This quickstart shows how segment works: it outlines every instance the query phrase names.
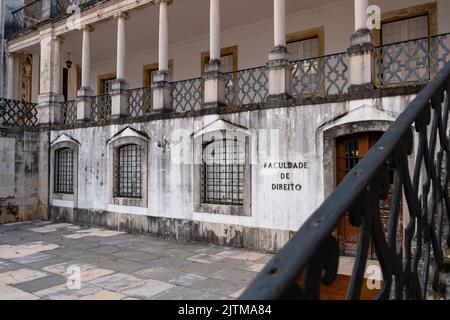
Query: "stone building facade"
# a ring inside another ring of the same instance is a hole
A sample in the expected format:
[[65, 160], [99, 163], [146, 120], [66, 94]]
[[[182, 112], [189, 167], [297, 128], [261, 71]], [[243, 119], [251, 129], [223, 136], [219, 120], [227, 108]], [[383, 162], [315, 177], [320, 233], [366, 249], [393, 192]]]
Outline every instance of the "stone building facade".
[[[45, 218], [104, 227], [136, 233], [277, 252], [335, 188], [339, 182], [450, 58], [450, 23], [444, 14], [450, 11], [450, 2], [443, 0], [432, 2], [417, 0], [388, 1], [346, 0], [340, 1], [242, 0], [126, 0], [80, 1], [74, 5], [64, 1], [39, 0], [30, 3], [12, 14], [16, 28], [7, 41], [7, 96], [2, 101], [0, 155], [1, 174], [0, 189], [1, 222]], [[351, 252], [352, 230], [344, 221], [340, 231], [343, 245]]]

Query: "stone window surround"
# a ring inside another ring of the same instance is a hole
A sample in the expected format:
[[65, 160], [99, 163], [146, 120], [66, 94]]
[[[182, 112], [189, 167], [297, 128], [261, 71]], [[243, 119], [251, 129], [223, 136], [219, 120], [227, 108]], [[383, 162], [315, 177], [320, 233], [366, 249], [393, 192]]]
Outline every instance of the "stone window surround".
[[[121, 136], [114, 138], [108, 142], [108, 194], [109, 204], [121, 206], [137, 207], [148, 208], [148, 153], [149, 148], [148, 145], [149, 139], [144, 136]], [[114, 196], [114, 187], [116, 182], [114, 180], [114, 165], [118, 152], [119, 148], [131, 144], [138, 145], [141, 149], [142, 154], [141, 161], [142, 159], [141, 167], [142, 181], [141, 179], [142, 187], [142, 196], [140, 199], [132, 198], [123, 198]]]
[[[73, 202], [77, 199], [78, 191], [78, 170], [79, 148], [79, 144], [74, 141], [65, 140], [65, 141], [57, 142], [51, 145], [50, 152], [50, 189], [51, 201], [56, 200], [69, 201]], [[56, 151], [64, 148], [68, 148], [72, 150], [73, 154], [73, 194], [63, 194], [54, 192], [55, 188], [54, 184], [55, 180], [55, 163]]]
[[[198, 136], [194, 137], [194, 208], [194, 212], [198, 212], [212, 214], [240, 216], [251, 217], [252, 215], [251, 209], [252, 187], [251, 151], [252, 149], [251, 134], [246, 132], [245, 130], [230, 130], [224, 129], [222, 130], [215, 130], [210, 132], [206, 132]], [[209, 141], [214, 137], [216, 140], [218, 135], [221, 139], [225, 138], [230, 139], [236, 138], [246, 144], [245, 145], [246, 158], [245, 160], [244, 183], [244, 206], [218, 205], [201, 203], [201, 196], [202, 192], [201, 188], [202, 182], [201, 184], [202, 175], [201, 177], [202, 167], [203, 145], [205, 141]]]

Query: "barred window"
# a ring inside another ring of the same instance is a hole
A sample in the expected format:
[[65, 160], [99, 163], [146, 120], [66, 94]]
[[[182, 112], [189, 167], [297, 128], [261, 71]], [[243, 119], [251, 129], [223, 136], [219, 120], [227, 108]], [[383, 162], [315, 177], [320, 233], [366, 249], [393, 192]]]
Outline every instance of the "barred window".
[[202, 186], [203, 193], [202, 198], [202, 203], [209, 204], [240, 206], [244, 206], [244, 186], [245, 154], [245, 143], [236, 140], [222, 139], [223, 140], [213, 141], [203, 146]]
[[115, 173], [115, 197], [130, 198], [142, 198], [142, 166], [141, 159], [142, 155], [141, 147], [135, 144], [130, 144], [118, 148], [116, 160]]
[[55, 187], [55, 193], [68, 194], [73, 194], [73, 150], [69, 148], [60, 148], [55, 153], [55, 179], [54, 183]]

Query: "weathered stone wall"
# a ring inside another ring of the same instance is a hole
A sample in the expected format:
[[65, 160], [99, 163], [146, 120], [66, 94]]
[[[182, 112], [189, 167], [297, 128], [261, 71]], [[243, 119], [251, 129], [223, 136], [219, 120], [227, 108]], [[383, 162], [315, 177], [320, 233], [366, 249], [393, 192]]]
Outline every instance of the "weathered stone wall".
[[39, 214], [39, 206], [40, 208], [38, 193], [39, 186], [38, 175], [40, 133], [20, 130], [0, 128], [0, 224], [14, 222], [30, 220], [36, 219], [43, 216]]
[[[156, 116], [152, 121], [132, 122], [125, 120], [102, 126], [79, 125], [51, 132], [50, 142], [69, 139], [79, 144], [77, 179], [78, 191], [73, 201], [52, 198], [52, 218], [78, 223], [103, 226], [117, 230], [155, 234], [181, 239], [201, 240], [226, 245], [273, 251], [277, 251], [320, 205], [333, 187], [334, 175], [333, 153], [329, 154], [327, 149], [332, 147], [323, 142], [331, 138], [325, 133], [341, 131], [333, 129], [352, 123], [354, 132], [365, 131], [367, 121], [372, 122], [371, 130], [384, 131], [387, 123], [393, 122], [410, 102], [415, 95], [400, 96], [286, 107], [263, 108], [242, 112], [196, 116]], [[195, 202], [196, 185], [198, 178], [194, 172], [194, 136], [203, 130], [225, 129], [242, 130], [250, 135], [251, 172], [251, 214], [245, 216], [197, 212]], [[128, 128], [135, 132], [140, 132], [149, 137], [148, 148], [148, 184], [147, 193], [148, 205], [143, 207], [120, 206], [113, 203], [110, 198], [111, 178], [110, 154], [107, 142]], [[265, 165], [278, 162], [307, 163], [307, 169], [267, 169]], [[273, 188], [280, 184], [301, 185], [301, 191]], [[290, 179], [282, 179], [282, 174], [289, 174]]]

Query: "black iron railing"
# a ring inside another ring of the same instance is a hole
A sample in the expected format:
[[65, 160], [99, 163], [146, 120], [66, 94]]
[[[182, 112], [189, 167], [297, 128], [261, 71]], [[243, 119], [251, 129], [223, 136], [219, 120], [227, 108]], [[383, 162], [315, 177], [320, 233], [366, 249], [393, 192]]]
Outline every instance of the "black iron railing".
[[264, 102], [268, 94], [268, 77], [266, 67], [257, 67], [259, 68], [254, 68], [242, 70], [225, 74], [226, 82], [226, 100], [228, 105], [244, 105]]
[[378, 60], [377, 63], [377, 85], [383, 88], [399, 86], [403, 86], [427, 83], [431, 79], [444, 67], [447, 62], [450, 62], [450, 33], [441, 35], [424, 38], [382, 46], [376, 48]]
[[35, 126], [38, 122], [37, 113], [37, 104], [33, 103], [19, 101], [0, 98], [0, 125], [5, 126], [28, 127]]
[[77, 105], [76, 100], [71, 100], [69, 101], [63, 102], [61, 105], [61, 111], [62, 123], [65, 125], [71, 125], [76, 123], [77, 119]]
[[[355, 261], [348, 285], [346, 299], [360, 299], [369, 250], [373, 246], [381, 269], [382, 283], [376, 299], [425, 299], [430, 289], [438, 292], [439, 276], [443, 266], [443, 242], [450, 244], [448, 232], [450, 213], [449, 185], [450, 155], [449, 112], [450, 104], [450, 64], [449, 62], [397, 119], [366, 156], [346, 177], [336, 190], [306, 222], [287, 244], [268, 264], [243, 295], [241, 299], [320, 299], [323, 286], [332, 286], [336, 280], [340, 258], [335, 230], [347, 213], [353, 226], [360, 230]], [[383, 227], [380, 217], [380, 203], [382, 199], [390, 202], [389, 223], [386, 231]], [[397, 244], [398, 226], [404, 211], [408, 213], [401, 244]], [[390, 182], [390, 169], [394, 176], [394, 194], [386, 200]], [[400, 206], [403, 197], [407, 201]], [[414, 134], [417, 138], [414, 144]]]
[[91, 108], [91, 120], [97, 123], [102, 124], [106, 122], [111, 118], [112, 104], [112, 100], [111, 95], [107, 94], [103, 95], [100, 95], [92, 97]]
[[152, 91], [151, 87], [145, 87], [139, 88], [129, 90], [128, 95], [128, 113], [130, 117], [138, 117], [143, 116], [150, 113], [152, 109]]
[[297, 97], [312, 96], [326, 96], [336, 94], [342, 94], [347, 90], [350, 83], [349, 57], [346, 52], [315, 58], [301, 60], [293, 62], [293, 95]]
[[187, 112], [200, 109], [204, 99], [203, 96], [204, 92], [203, 81], [202, 77], [193, 79], [175, 82], [171, 83], [172, 88], [171, 93], [173, 109], [176, 112]]
[[91, 5], [104, 0], [37, 0], [12, 12], [12, 32], [6, 36], [9, 38], [15, 35], [15, 34], [23, 32], [29, 29], [35, 28], [44, 23], [77, 13]]

